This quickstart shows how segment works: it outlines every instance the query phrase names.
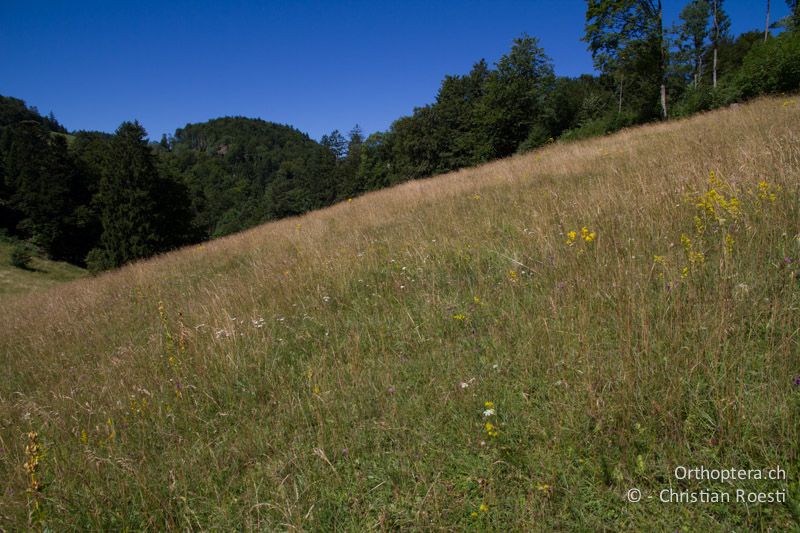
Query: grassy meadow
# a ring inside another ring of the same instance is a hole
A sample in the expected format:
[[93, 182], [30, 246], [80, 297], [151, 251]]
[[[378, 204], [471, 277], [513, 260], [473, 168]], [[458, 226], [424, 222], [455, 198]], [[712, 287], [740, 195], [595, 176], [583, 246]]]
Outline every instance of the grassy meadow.
[[[0, 527], [11, 530], [229, 530], [724, 531], [780, 531], [800, 527], [800, 347], [800, 99], [783, 96], [581, 142], [556, 143], [525, 155], [369, 194], [325, 209], [124, 267], [118, 271], [0, 300]], [[787, 490], [786, 504], [661, 503], [660, 489], [718, 489]], [[756, 469], [780, 466], [789, 474], [785, 481], [720, 482], [675, 480], [676, 465]], [[638, 504], [625, 501], [634, 486], [644, 495]]]
[[23, 269], [13, 266], [10, 261], [13, 244], [0, 239], [0, 298], [6, 295], [24, 293], [36, 290], [40, 290], [63, 282], [85, 277], [89, 274], [83, 269], [65, 262], [48, 260], [40, 257], [32, 257], [29, 269]]

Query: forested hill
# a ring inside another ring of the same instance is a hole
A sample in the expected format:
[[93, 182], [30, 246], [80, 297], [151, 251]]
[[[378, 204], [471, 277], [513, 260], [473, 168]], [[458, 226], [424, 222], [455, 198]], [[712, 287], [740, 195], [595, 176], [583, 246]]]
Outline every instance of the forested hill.
[[333, 175], [336, 158], [329, 150], [294, 128], [257, 119], [237, 117], [215, 119], [204, 123], [192, 124], [177, 130], [174, 138], [162, 141], [159, 152], [161, 163], [182, 177], [193, 199], [197, 225], [209, 236], [219, 236], [250, 227], [266, 220], [298, 214], [327, 205], [335, 198], [336, 190]]
[[23, 100], [16, 98], [0, 95], [0, 128], [25, 121], [32, 121], [41, 125], [52, 132], [66, 133], [67, 131], [55, 118], [52, 112], [47, 116], [42, 116], [35, 107], [28, 107]]

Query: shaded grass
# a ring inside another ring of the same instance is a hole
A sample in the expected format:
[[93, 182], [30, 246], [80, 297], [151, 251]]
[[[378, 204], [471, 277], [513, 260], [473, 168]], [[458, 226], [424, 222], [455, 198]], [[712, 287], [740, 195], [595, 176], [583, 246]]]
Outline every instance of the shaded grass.
[[10, 258], [13, 245], [0, 239], [0, 297], [11, 294], [17, 294], [51, 287], [60, 283], [86, 277], [87, 273], [85, 270], [65, 262], [51, 261], [37, 257], [32, 258], [29, 268], [23, 269], [10, 265]]

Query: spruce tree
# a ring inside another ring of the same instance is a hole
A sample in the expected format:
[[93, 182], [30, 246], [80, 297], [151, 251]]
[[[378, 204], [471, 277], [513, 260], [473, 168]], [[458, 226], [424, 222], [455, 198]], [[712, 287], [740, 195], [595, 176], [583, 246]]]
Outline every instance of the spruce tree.
[[108, 166], [101, 179], [97, 200], [103, 229], [99, 247], [91, 252], [87, 261], [91, 269], [95, 271], [119, 266], [133, 260], [146, 257], [179, 245], [191, 239], [188, 231], [189, 203], [185, 189], [159, 175], [154, 154], [145, 138], [147, 133], [138, 122], [125, 122], [117, 129], [111, 142]]

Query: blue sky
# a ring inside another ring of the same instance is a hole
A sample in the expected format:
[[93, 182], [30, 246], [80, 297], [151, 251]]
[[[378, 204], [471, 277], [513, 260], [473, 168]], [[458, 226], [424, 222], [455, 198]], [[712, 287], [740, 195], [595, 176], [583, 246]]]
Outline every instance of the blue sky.
[[[292, 125], [318, 139], [335, 128], [347, 132], [356, 122], [368, 133], [387, 128], [393, 120], [433, 100], [443, 75], [465, 73], [481, 57], [492, 63], [510, 48], [512, 39], [524, 32], [537, 37], [554, 62], [557, 74], [572, 76], [593, 71], [591, 59], [582, 38], [585, 8], [584, 0], [472, 1], [249, 1], [71, 1], [0, 0], [0, 94], [18, 97], [45, 113], [52, 111], [70, 129], [114, 130], [123, 120], [138, 119], [155, 140], [183, 125], [221, 116], [244, 115]], [[734, 34], [764, 26], [765, 0], [726, 0]], [[685, 0], [664, 0], [666, 22], [674, 20]], [[772, 0], [773, 20], [789, 12], [784, 1]]]

